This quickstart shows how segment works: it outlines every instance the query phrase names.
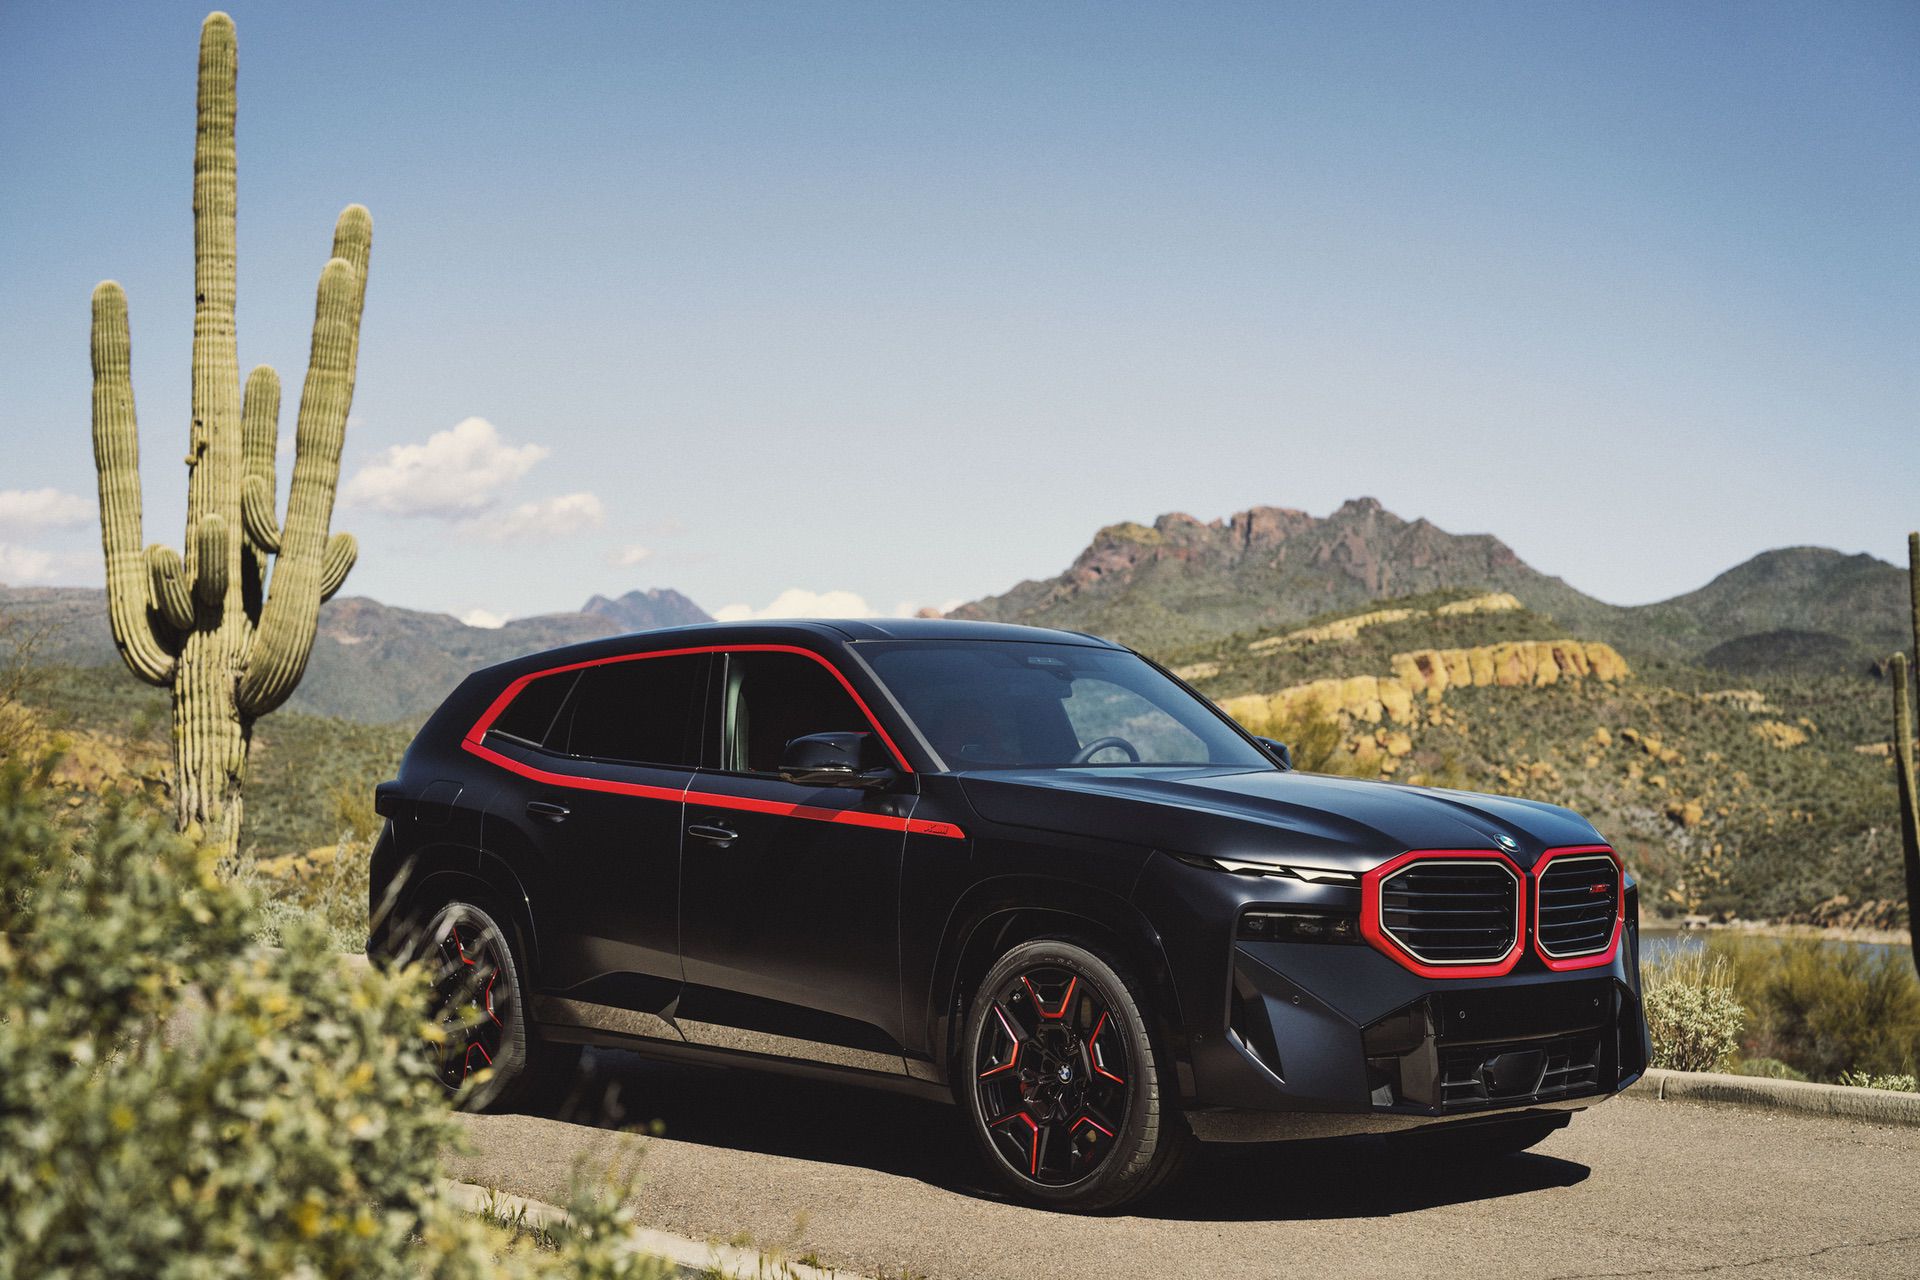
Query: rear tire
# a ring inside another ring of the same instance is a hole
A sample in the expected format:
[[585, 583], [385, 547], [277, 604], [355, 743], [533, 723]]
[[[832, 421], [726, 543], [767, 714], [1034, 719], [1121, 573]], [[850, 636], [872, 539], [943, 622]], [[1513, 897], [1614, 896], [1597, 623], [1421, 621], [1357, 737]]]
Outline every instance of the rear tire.
[[1143, 991], [1114, 961], [1082, 945], [1045, 938], [1014, 946], [995, 963], [978, 986], [965, 1021], [955, 1071], [955, 1090], [980, 1153], [996, 1183], [1021, 1201], [1075, 1212], [1113, 1209], [1151, 1194], [1177, 1174], [1194, 1143], [1184, 1117], [1170, 1105], [1171, 1062], [1151, 1036]]
[[412, 930], [401, 946], [402, 958], [426, 966], [436, 998], [432, 1020], [446, 1039], [430, 1047], [442, 1085], [460, 1108], [473, 1111], [505, 1111], [524, 1106], [578, 1066], [580, 1046], [549, 1044], [540, 1038], [527, 1015], [526, 972], [514, 937], [487, 908], [468, 900], [455, 900], [442, 905], [423, 928]]

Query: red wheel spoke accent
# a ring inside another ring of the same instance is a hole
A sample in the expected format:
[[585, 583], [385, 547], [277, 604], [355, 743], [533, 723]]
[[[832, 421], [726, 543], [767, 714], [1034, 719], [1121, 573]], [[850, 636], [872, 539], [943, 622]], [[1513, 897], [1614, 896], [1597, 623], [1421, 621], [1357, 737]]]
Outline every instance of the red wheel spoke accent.
[[1023, 975], [1021, 979], [1033, 1001], [1036, 1010], [1041, 1018], [1047, 1020], [1059, 1020], [1064, 1018], [1068, 1012], [1077, 982], [1077, 976], [1071, 977], [1066, 992], [1062, 998], [1059, 1010], [1050, 1013], [1027, 977]]
[[1023, 1113], [1021, 1118], [1025, 1119], [1031, 1131], [1031, 1148], [1030, 1175], [1037, 1177], [1040, 1151], [1041, 1131], [1037, 1123]]
[[477, 1050], [481, 1055], [487, 1066], [491, 1067], [491, 1058], [483, 1045], [476, 1041], [468, 1045], [463, 1061], [462, 1078], [463, 1083], [471, 1072], [471, 1059], [473, 1052]]
[[997, 1001], [992, 1007], [993, 1011], [1012, 1047], [1012, 1053], [1006, 1062], [999, 1064], [979, 1073], [979, 1078], [984, 1079], [1011, 1070], [1017, 1065], [1022, 1045], [1022, 1038]]
[[1087, 1115], [1083, 1115], [1074, 1121], [1069, 1130], [1070, 1134], [1077, 1131], [1081, 1125], [1087, 1125], [1110, 1138], [1114, 1136], [1112, 1131]]
[[1095, 1073], [1116, 1083], [1124, 1085], [1125, 1081], [1118, 1075], [1107, 1069], [1098, 1042], [1101, 1031], [1103, 1030], [1109, 1015], [1103, 1011], [1093, 1032], [1085, 1042], [1090, 1066]]

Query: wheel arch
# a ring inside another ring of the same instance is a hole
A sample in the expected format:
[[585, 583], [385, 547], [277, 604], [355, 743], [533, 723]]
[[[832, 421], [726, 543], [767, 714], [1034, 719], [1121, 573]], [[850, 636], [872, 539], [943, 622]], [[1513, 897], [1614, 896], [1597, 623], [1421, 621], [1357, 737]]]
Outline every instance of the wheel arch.
[[[375, 916], [369, 944], [369, 953], [391, 958], [397, 951], [393, 928], [400, 922], [417, 919], [426, 910], [460, 897], [505, 913], [508, 918], [501, 922], [513, 929], [520, 960], [530, 979], [539, 971], [538, 940], [528, 894], [519, 877], [503, 859], [483, 851], [453, 844], [426, 847], [395, 865], [384, 885], [375, 883], [369, 889], [377, 897], [371, 906]], [[383, 911], [380, 897], [389, 900], [392, 906]]]
[[937, 961], [930, 1010], [930, 1045], [951, 1080], [965, 1004], [996, 959], [1013, 946], [1039, 938], [1051, 937], [1082, 942], [1112, 954], [1149, 995], [1151, 1031], [1172, 1055], [1181, 1075], [1188, 1074], [1188, 1057], [1183, 1020], [1159, 933], [1138, 909], [1117, 895], [1080, 884], [1038, 877], [1010, 877], [984, 883], [957, 906]]

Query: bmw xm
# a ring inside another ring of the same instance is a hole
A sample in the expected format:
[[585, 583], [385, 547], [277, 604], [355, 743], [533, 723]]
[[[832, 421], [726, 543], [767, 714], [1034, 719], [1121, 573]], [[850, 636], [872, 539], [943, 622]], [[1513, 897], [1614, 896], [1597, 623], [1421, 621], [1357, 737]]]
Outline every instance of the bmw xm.
[[1083, 634], [989, 624], [920, 620], [698, 626], [610, 638], [522, 658], [469, 676], [433, 715], [376, 801], [386, 821], [371, 863], [372, 956], [426, 960], [438, 978], [441, 1077], [468, 1106], [523, 1105], [594, 1044], [676, 1059], [825, 1075], [954, 1102], [991, 1174], [1018, 1198], [1068, 1209], [1112, 1208], [1172, 1178], [1194, 1143], [1389, 1132], [1438, 1157], [1524, 1150], [1636, 1079], [1649, 1057], [1637, 975], [1637, 889], [1606, 840], [1575, 813], [1542, 802], [1298, 773], [1282, 744], [1251, 737], [1204, 698], [1139, 654]]

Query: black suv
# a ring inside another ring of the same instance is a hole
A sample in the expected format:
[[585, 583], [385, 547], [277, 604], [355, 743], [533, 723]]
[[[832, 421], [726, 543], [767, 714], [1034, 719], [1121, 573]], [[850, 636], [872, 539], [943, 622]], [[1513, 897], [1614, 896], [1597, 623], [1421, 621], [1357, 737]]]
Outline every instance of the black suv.
[[1193, 1143], [1394, 1131], [1449, 1155], [1523, 1150], [1641, 1074], [1649, 1049], [1639, 1003], [1636, 888], [1599, 834], [1571, 811], [1542, 803], [1292, 772], [1283, 745], [1249, 736], [1204, 698], [1140, 655], [1084, 634], [948, 620], [706, 625], [605, 639], [519, 659], [469, 676], [425, 726], [376, 803], [387, 821], [371, 863], [373, 956], [425, 958], [440, 975], [444, 1080], [473, 1106], [513, 1106], [592, 1043], [663, 1056], [833, 1075], [957, 1102], [995, 1176], [1032, 1202], [1091, 1209], [1130, 1201], [1169, 1178]]

